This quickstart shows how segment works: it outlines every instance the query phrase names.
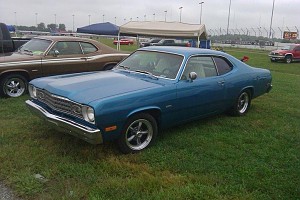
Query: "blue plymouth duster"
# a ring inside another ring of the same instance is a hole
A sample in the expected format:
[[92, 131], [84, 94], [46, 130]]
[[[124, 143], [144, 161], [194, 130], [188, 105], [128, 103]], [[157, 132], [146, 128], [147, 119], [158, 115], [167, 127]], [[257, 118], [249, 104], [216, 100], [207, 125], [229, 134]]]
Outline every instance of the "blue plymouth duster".
[[250, 106], [251, 100], [270, 91], [272, 78], [269, 70], [252, 67], [225, 53], [217, 51], [203, 49], [179, 47], [146, 47], [136, 51], [120, 63], [111, 71], [81, 73], [55, 76], [36, 79], [30, 82], [29, 89], [31, 99], [25, 102], [32, 112], [50, 124], [59, 129], [91, 143], [96, 144], [111, 140], [116, 140], [120, 149], [124, 153], [132, 153], [140, 151], [152, 144], [160, 130], [189, 121], [228, 111], [234, 115], [241, 116], [247, 112]]

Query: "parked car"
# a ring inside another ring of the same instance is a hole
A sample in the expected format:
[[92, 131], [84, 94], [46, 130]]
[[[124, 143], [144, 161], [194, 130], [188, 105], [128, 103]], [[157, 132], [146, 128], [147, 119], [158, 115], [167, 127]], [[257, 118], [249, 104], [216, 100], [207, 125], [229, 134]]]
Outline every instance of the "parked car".
[[176, 40], [172, 39], [163, 39], [161, 40], [157, 43], [151, 43], [151, 46], [180, 46], [189, 47], [192, 45], [188, 42], [177, 42]]
[[134, 44], [134, 41], [130, 39], [121, 39], [118, 41], [119, 40], [115, 40], [114, 39], [113, 44], [116, 45], [119, 43], [121, 44], [119, 45], [130, 45]]
[[56, 36], [45, 36], [34, 38], [22, 46], [17, 52], [6, 54], [0, 58], [0, 96], [9, 97], [19, 97], [27, 91], [27, 85], [29, 81], [35, 78], [46, 76], [79, 72], [92, 71], [106, 70], [110, 69], [123, 59], [129, 55], [122, 53], [111, 48], [96, 41], [88, 39], [74, 37]]
[[271, 62], [282, 61], [287, 62], [285, 63], [290, 63], [294, 61], [300, 61], [300, 44], [297, 44], [293, 45], [288, 45], [284, 47], [280, 50], [275, 50], [271, 52], [270, 53], [269, 55]]
[[87, 73], [41, 78], [31, 81], [29, 88], [31, 99], [25, 102], [32, 112], [50, 124], [90, 143], [96, 144], [111, 140], [117, 140], [120, 150], [124, 153], [132, 153], [141, 151], [153, 143], [159, 131], [189, 121], [228, 111], [237, 116], [244, 116], [248, 110], [253, 99], [270, 91], [272, 78], [269, 70], [251, 67], [237, 59], [223, 52], [197, 48], [173, 47], [146, 47], [138, 50], [120, 63], [113, 70], [94, 73]]
[[0, 54], [4, 53], [13, 52], [16, 50], [21, 46], [30, 40], [32, 38], [11, 38], [10, 33], [8, 29], [6, 24], [2, 23], [0, 23]]
[[151, 44], [156, 43], [157, 43], [162, 39], [152, 39], [148, 42], [142, 42], [140, 43], [140, 47], [152, 46], [151, 45]]

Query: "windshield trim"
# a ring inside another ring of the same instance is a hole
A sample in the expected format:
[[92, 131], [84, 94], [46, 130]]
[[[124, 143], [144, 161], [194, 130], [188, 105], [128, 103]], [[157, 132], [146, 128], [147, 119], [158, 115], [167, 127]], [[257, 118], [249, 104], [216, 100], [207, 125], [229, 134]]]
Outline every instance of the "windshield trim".
[[180, 56], [183, 58], [181, 63], [179, 67], [176, 75], [174, 79], [166, 77], [152, 75], [154, 76], [161, 79], [170, 80], [175, 81], [173, 80], [178, 80], [179, 75], [181, 71], [182, 66], [185, 60], [186, 56], [183, 54], [171, 52], [158, 50], [150, 50], [139, 49], [135, 51], [131, 54], [125, 59], [116, 66], [115, 68], [117, 68], [117, 69], [129, 72], [133, 72], [139, 74], [145, 75], [145, 73], [143, 73], [135, 71], [129, 69], [127, 70], [119, 68], [118, 68], [121, 63], [127, 59], [133, 54], [138, 51], [150, 52], [154, 52], [170, 54]]

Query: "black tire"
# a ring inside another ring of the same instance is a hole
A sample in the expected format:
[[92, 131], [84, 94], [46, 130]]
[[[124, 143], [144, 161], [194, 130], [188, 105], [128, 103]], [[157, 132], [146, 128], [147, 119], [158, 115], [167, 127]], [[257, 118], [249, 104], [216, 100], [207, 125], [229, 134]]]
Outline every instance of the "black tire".
[[235, 104], [232, 108], [230, 112], [233, 116], [244, 116], [248, 111], [250, 107], [251, 103], [251, 94], [249, 90], [245, 90], [241, 92], [237, 98]]
[[292, 61], [292, 56], [291, 55], [287, 55], [285, 58], [285, 62], [288, 64], [290, 64]]
[[276, 60], [274, 60], [270, 59], [271, 62], [276, 62]]
[[9, 74], [11, 75], [4, 76], [0, 82], [0, 96], [5, 97], [18, 97], [22, 95], [27, 92], [28, 85], [28, 81], [27, 80], [24, 76], [17, 74]]
[[104, 71], [109, 70], [111, 70], [114, 66], [115, 68], [116, 64], [108, 64], [110, 65], [106, 65], [104, 68]]
[[151, 145], [155, 140], [158, 132], [157, 123], [154, 117], [146, 113], [139, 113], [129, 118], [126, 123], [121, 133], [121, 135], [117, 142], [120, 150], [123, 154], [135, 153], [139, 152]]

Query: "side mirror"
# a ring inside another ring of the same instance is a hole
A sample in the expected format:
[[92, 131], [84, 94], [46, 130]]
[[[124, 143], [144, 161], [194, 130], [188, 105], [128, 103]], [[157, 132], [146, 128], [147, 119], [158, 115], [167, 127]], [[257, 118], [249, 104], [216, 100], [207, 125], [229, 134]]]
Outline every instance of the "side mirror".
[[197, 77], [197, 73], [195, 72], [190, 72], [189, 75], [189, 79], [190, 77], [191, 81], [195, 80]]
[[61, 53], [57, 50], [54, 50], [53, 56], [54, 55], [56, 57]]

